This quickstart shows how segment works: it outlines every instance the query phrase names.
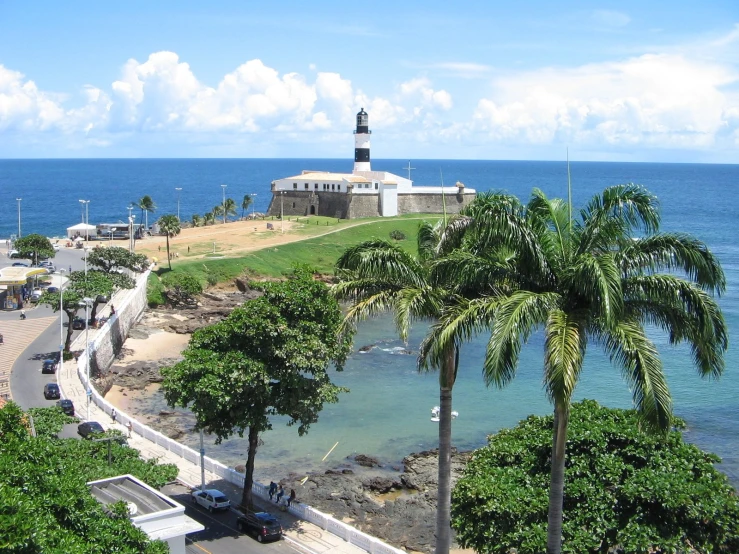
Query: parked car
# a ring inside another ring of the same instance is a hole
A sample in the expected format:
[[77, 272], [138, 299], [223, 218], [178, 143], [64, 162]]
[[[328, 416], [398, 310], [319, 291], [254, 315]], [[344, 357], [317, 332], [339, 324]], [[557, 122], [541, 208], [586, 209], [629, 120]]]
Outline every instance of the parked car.
[[32, 291], [30, 295], [30, 300], [33, 302], [38, 302], [44, 292], [42, 289], [38, 288]]
[[105, 295], [98, 295], [96, 298], [96, 302], [102, 304], [104, 304], [108, 302], [109, 300], [109, 296]]
[[204, 490], [194, 490], [191, 494], [191, 500], [207, 509], [211, 512], [218, 510], [227, 510], [230, 506], [230, 500], [221, 491], [214, 489], [208, 489]]
[[87, 421], [78, 425], [78, 434], [83, 438], [92, 438], [93, 435], [101, 434], [105, 433], [105, 429], [103, 428], [101, 424], [95, 421]]
[[29, 267], [29, 265], [28, 263], [20, 262], [15, 262], [11, 265], [14, 267]]
[[55, 293], [59, 292], [59, 288], [55, 286], [50, 286], [46, 289], [50, 293]]
[[72, 322], [72, 326], [73, 330], [80, 330], [85, 329], [85, 321], [83, 318], [79, 317], [75, 317]]
[[49, 273], [53, 273], [56, 271], [55, 267], [53, 263], [49, 261], [42, 261], [39, 263], [39, 267], [42, 268], [46, 269]]
[[50, 399], [60, 399], [60, 391], [59, 387], [57, 383], [47, 383], [44, 387], [43, 391], [45, 399], [49, 400]]
[[16, 258], [19, 256], [19, 252], [17, 250], [13, 249], [8, 252], [8, 257], [12, 259], [12, 258]]
[[54, 251], [59, 251], [61, 247], [60, 246], [58, 243], [56, 243], [52, 245]]
[[271, 514], [264, 512], [258, 512], [256, 513], [248, 513], [237, 518], [237, 527], [241, 532], [255, 536], [258, 542], [263, 542], [266, 540], [278, 540], [282, 538], [282, 529], [278, 520]]
[[75, 411], [73, 402], [69, 399], [61, 399], [56, 402], [56, 406], [62, 409], [63, 413], [70, 416], [74, 416]]
[[55, 360], [51, 359], [47, 359], [43, 361], [42, 368], [42, 373], [55, 373], [56, 371], [57, 365]]

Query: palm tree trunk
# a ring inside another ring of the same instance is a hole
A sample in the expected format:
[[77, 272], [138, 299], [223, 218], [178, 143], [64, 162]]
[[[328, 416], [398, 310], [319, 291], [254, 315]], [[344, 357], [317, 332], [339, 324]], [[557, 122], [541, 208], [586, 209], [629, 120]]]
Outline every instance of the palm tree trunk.
[[555, 408], [553, 430], [552, 459], [548, 518], [547, 541], [547, 554], [560, 554], [561, 550], [562, 536], [564, 477], [566, 450], [566, 442], [569, 414], [569, 406], [556, 401]]
[[258, 444], [259, 433], [255, 426], [250, 426], [248, 436], [249, 447], [246, 464], [244, 486], [242, 496], [241, 507], [248, 510], [252, 507], [252, 496], [253, 476], [256, 453]]
[[[65, 342], [64, 350], [69, 352], [71, 345], [73, 332], [72, 323], [75, 314], [76, 313], [64, 310], [68, 318], [68, 324]], [[60, 317], [64, 317], [61, 314]]]
[[448, 554], [451, 546], [450, 511], [451, 489], [451, 454], [452, 390], [456, 374], [455, 367], [455, 348], [451, 347], [445, 352], [443, 365], [440, 369], [440, 397], [438, 471], [437, 513], [436, 520], [436, 537], [435, 554]]
[[167, 232], [166, 237], [166, 245], [167, 253], [169, 268], [171, 271], [171, 261], [169, 243], [169, 235]]

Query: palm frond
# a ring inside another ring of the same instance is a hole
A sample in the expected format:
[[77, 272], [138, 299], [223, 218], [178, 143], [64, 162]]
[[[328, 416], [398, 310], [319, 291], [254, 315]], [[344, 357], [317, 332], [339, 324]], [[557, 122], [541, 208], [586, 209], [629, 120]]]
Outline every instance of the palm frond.
[[557, 258], [567, 260], [570, 255], [570, 224], [568, 207], [565, 202], [557, 198], [550, 199], [539, 189], [535, 188], [527, 207], [528, 220], [537, 222], [535, 226], [542, 231], [546, 228], [549, 232], [541, 234], [548, 239], [551, 255], [547, 257], [550, 261]]
[[413, 322], [417, 320], [428, 320], [436, 318], [440, 315], [444, 304], [444, 298], [445, 291], [442, 289], [434, 289], [430, 287], [423, 288], [404, 288], [399, 291], [395, 300], [394, 313], [395, 324], [400, 336], [401, 340], [407, 341], [408, 335]]
[[572, 314], [559, 309], [550, 310], [546, 323], [544, 366], [544, 384], [551, 402], [568, 406], [577, 383], [581, 372], [587, 344], [587, 331], [582, 318], [588, 314]]
[[632, 391], [632, 395], [635, 406], [642, 416], [647, 427], [651, 430], [664, 433], [670, 428], [672, 417], [672, 402], [662, 366], [656, 347], [647, 337], [642, 326], [636, 321], [621, 320], [615, 326], [598, 329], [596, 335], [608, 354], [612, 362], [620, 368]]
[[587, 253], [578, 256], [572, 269], [571, 280], [569, 284], [575, 295], [582, 295], [585, 299], [593, 317], [602, 317], [609, 321], [622, 310], [623, 294], [621, 288], [621, 274], [612, 254], [606, 254], [595, 257]]
[[629, 183], [606, 188], [601, 195], [595, 195], [581, 211], [581, 219], [585, 228], [591, 226], [600, 226], [603, 219], [613, 216], [628, 223], [630, 229], [641, 229], [648, 233], [653, 233], [657, 231], [660, 223], [659, 204], [657, 197], [640, 185]]
[[399, 247], [381, 239], [374, 239], [349, 248], [342, 255], [337, 262], [336, 267], [340, 270], [351, 270], [357, 279], [378, 279], [389, 282], [396, 282], [398, 286], [405, 285], [417, 287], [422, 287], [426, 285], [426, 270], [414, 257]]

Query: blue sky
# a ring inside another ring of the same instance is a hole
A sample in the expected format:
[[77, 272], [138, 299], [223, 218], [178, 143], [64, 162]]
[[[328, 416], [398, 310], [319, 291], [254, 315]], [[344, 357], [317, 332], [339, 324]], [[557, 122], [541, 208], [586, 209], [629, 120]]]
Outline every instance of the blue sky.
[[0, 157], [352, 157], [354, 114], [363, 106], [369, 113], [374, 158], [562, 159], [568, 147], [572, 159], [736, 163], [739, 143], [739, 3], [732, 1], [682, 2], [391, 2], [173, 2], [25, 2], [0, 0]]

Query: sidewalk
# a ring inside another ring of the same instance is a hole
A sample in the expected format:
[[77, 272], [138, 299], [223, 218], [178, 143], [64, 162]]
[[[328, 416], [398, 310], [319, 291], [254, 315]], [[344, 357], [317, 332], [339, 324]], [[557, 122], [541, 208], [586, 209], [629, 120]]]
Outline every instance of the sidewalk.
[[[287, 512], [283, 512], [275, 505], [254, 495], [254, 502], [257, 506], [278, 516], [284, 529], [285, 540], [289, 541], [297, 548], [309, 554], [367, 554], [364, 550], [315, 525], [300, 519]], [[201, 480], [201, 470], [199, 465], [192, 463], [135, 433], [127, 440], [131, 447], [139, 450], [142, 458], [155, 459], [160, 463], [170, 463], [179, 467], [178, 479], [190, 487], [199, 487]], [[76, 373], [76, 362], [64, 363], [64, 369], [58, 372], [57, 379], [63, 392], [63, 396], [72, 400], [78, 417], [85, 420], [87, 413], [87, 399], [84, 387]], [[228, 495], [233, 505], [239, 505], [243, 490], [206, 470], [205, 477], [206, 487], [219, 489]], [[89, 419], [101, 423], [105, 429], [116, 428], [127, 434], [126, 429], [119, 423], [115, 423], [107, 413], [91, 402], [89, 410]], [[97, 332], [90, 329], [90, 341]]]

